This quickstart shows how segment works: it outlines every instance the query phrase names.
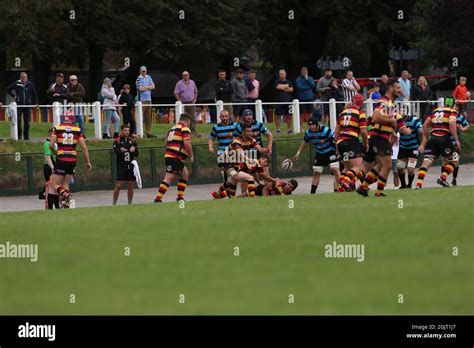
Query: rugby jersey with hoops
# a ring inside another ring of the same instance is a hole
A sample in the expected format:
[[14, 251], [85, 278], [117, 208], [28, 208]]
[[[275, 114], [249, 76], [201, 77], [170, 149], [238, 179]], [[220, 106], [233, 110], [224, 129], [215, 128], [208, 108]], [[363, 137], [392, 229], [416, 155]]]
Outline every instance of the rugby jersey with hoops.
[[449, 124], [451, 119], [457, 122], [457, 115], [456, 111], [449, 107], [444, 106], [434, 109], [428, 117], [431, 119], [432, 126], [431, 131], [431, 135], [437, 137], [443, 137], [451, 134]]
[[359, 140], [360, 130], [367, 127], [367, 122], [365, 113], [361, 110], [353, 106], [351, 106], [344, 109], [339, 115], [337, 121], [338, 126], [339, 124], [340, 130], [339, 135], [337, 143], [346, 140], [354, 139]]
[[409, 115], [404, 122], [406, 127], [410, 129], [412, 133], [408, 135], [400, 134], [399, 144], [400, 148], [405, 149], [415, 150], [419, 147], [420, 143], [419, 138], [419, 132], [421, 128], [422, 130], [422, 125], [420, 121], [416, 116]]
[[312, 132], [309, 128], [305, 131], [304, 137], [304, 141], [313, 145], [316, 152], [322, 154], [327, 153], [331, 151], [335, 151], [335, 147], [334, 134], [329, 127], [322, 125], [321, 124], [316, 132]]
[[225, 125], [221, 123], [216, 124], [212, 127], [210, 135], [210, 139], [215, 140], [217, 139], [218, 145], [218, 150], [223, 150], [230, 145], [234, 137], [235, 127], [236, 129], [237, 124], [229, 120], [228, 124]]
[[83, 138], [80, 128], [72, 124], [61, 124], [53, 128], [52, 136], [54, 134], [57, 138], [56, 142], [58, 149], [56, 154], [56, 158], [58, 161], [73, 162], [77, 162], [77, 154], [76, 147], [79, 140]]
[[[252, 137], [256, 140], [259, 145], [263, 146], [261, 135], [263, 134], [266, 135], [268, 134], [268, 129], [262, 122], [254, 120], [251, 125], [252, 127]], [[236, 136], [240, 136], [242, 133], [242, 125], [240, 122], [236, 127], [234, 134]]]
[[[378, 123], [372, 121], [371, 129], [370, 134], [369, 132], [370, 137], [381, 137], [389, 141], [391, 135], [396, 130], [390, 125], [385, 125]], [[373, 111], [378, 110], [381, 112], [381, 116], [387, 118], [394, 114], [394, 109], [395, 103], [391, 100], [385, 96], [378, 100], [378, 103]], [[394, 116], [397, 122], [397, 126], [396, 129], [401, 129], [406, 127], [401, 114], [397, 113]]]
[[180, 122], [167, 132], [165, 158], [176, 158], [183, 161], [187, 158], [188, 154], [184, 147], [184, 140], [191, 140], [191, 132], [189, 128], [182, 123]]

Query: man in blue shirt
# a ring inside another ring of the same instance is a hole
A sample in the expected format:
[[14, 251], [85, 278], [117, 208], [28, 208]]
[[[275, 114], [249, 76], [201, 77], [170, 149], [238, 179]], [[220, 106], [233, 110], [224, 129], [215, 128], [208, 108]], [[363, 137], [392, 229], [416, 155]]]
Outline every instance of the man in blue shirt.
[[[305, 65], [301, 69], [301, 74], [296, 78], [297, 98], [300, 102], [313, 102], [313, 91], [316, 86], [313, 77], [308, 75], [308, 69]], [[300, 111], [301, 115], [300, 116], [303, 122], [306, 122], [308, 118], [312, 113], [313, 109], [313, 104], [300, 104]]]
[[401, 76], [398, 80], [402, 88], [402, 95], [396, 99], [399, 100], [410, 100], [411, 85], [409, 72], [407, 70], [403, 70]]
[[337, 156], [334, 134], [329, 127], [319, 124], [318, 120], [314, 117], [311, 117], [308, 121], [308, 129], [305, 131], [304, 138], [297, 152], [293, 158], [294, 161], [298, 160], [301, 153], [310, 143], [314, 146], [315, 154], [313, 165], [313, 174], [311, 190], [311, 194], [315, 194], [319, 183], [321, 174], [325, 166], [329, 166], [331, 174], [334, 175], [334, 192], [337, 192], [339, 184], [339, 175], [340, 177], [339, 162]]
[[[409, 114], [404, 122], [407, 128], [411, 130], [411, 134], [407, 135], [400, 133], [398, 158], [397, 165], [397, 170], [401, 184], [400, 189], [411, 189], [415, 174], [415, 170], [420, 150], [419, 148], [421, 144], [420, 135], [422, 139], [425, 136], [423, 130], [422, 124], [418, 118]], [[407, 169], [408, 177], [408, 184], [406, 183], [405, 168]]]
[[[151, 91], [155, 89], [155, 85], [150, 75], [147, 75], [147, 68], [144, 66], [140, 66], [140, 75], [137, 77], [136, 82], [137, 94], [138, 100], [142, 102], [143, 106], [142, 107], [146, 133], [146, 138], [153, 138], [157, 137], [152, 134], [152, 127], [151, 108], [152, 98]], [[180, 117], [177, 114], [176, 117]]]

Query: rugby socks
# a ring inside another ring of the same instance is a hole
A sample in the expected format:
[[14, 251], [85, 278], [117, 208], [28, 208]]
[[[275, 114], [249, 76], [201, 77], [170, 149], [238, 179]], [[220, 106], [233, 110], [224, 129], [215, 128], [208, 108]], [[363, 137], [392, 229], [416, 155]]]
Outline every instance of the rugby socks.
[[384, 189], [385, 188], [387, 179], [380, 176], [380, 175], [378, 176], [377, 189], [375, 195], [377, 196], [382, 194]]
[[441, 167], [441, 174], [445, 171], [445, 167], [443, 164]]
[[343, 180], [349, 185], [354, 185], [356, 181], [357, 175], [355, 171], [353, 170], [349, 170], [345, 176]]
[[227, 190], [227, 192], [229, 196], [229, 198], [231, 198], [235, 197], [236, 193], [236, 191], [237, 185], [229, 184]]
[[347, 174], [345, 172], [341, 172], [339, 176], [339, 182], [343, 182], [341, 181], [345, 180]]
[[361, 185], [361, 188], [365, 190], [368, 190], [369, 186], [374, 183], [377, 179], [378, 175], [378, 172], [374, 169], [372, 169], [366, 176], [366, 177], [364, 181]]
[[418, 174], [417, 183], [417, 188], [422, 188], [423, 181], [426, 175], [427, 169], [425, 167], [421, 167], [419, 170]]
[[401, 184], [401, 188], [405, 188], [407, 187], [406, 182], [406, 177], [405, 172], [401, 173], [398, 173]]
[[165, 183], [167, 182], [162, 181], [159, 187], [159, 190], [156, 196], [155, 201], [161, 202], [169, 187], [169, 184]]
[[256, 193], [255, 192], [256, 187], [254, 181], [250, 181], [252, 180], [248, 181], [247, 180], [247, 185], [249, 197], [255, 197]]
[[179, 179], [177, 187], [177, 199], [180, 200], [184, 199], [184, 192], [186, 188], [187, 184], [187, 180], [181, 179]]
[[440, 179], [445, 180], [454, 170], [454, 165], [451, 163], [448, 164], [444, 166], [444, 170], [440, 177]]
[[365, 172], [362, 170], [361, 169], [357, 175], [358, 180], [359, 179], [361, 183], [365, 180]]
[[459, 170], [459, 166], [456, 166], [454, 169], [453, 174], [453, 178], [456, 179], [458, 175]]
[[409, 173], [408, 177], [409, 181], [407, 187], [410, 188], [412, 187], [412, 184], [414, 180], [415, 176], [414, 174], [410, 175]]
[[319, 185], [311, 185], [311, 194], [315, 194], [317, 190], [318, 186]]

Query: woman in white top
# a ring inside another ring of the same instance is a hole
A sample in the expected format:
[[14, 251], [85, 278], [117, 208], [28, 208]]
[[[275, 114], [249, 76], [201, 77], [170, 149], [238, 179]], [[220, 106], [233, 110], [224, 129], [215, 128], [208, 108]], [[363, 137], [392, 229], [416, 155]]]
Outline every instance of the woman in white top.
[[106, 139], [111, 137], [108, 134], [109, 128], [109, 124], [113, 118], [114, 124], [114, 133], [113, 138], [117, 138], [119, 133], [120, 119], [116, 110], [117, 97], [115, 91], [109, 78], [105, 78], [101, 90], [101, 94], [104, 98], [103, 105], [103, 111], [104, 109], [106, 119], [103, 128], [103, 138]]

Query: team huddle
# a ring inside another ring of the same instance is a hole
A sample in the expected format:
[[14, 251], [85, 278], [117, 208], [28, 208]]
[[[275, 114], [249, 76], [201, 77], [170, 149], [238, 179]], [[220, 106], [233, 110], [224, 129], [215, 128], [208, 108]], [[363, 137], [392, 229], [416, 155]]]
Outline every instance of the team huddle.
[[[412, 188], [418, 156], [425, 154], [417, 175], [416, 188], [421, 189], [427, 172], [435, 159], [442, 158], [442, 171], [436, 183], [449, 188], [448, 175], [453, 174], [452, 186], [456, 186], [456, 179], [459, 167], [461, 145], [458, 134], [470, 128], [468, 121], [459, 111], [454, 99], [446, 98], [443, 105], [433, 110], [422, 125], [419, 119], [410, 114], [408, 105], [396, 103], [395, 99], [401, 95], [401, 85], [395, 81], [388, 81], [386, 95], [379, 99], [370, 118], [363, 110], [364, 101], [362, 95], [356, 93], [337, 118], [334, 131], [319, 122], [315, 116], [309, 118], [303, 140], [292, 160], [296, 162], [309, 144], [313, 145], [315, 154], [313, 165], [313, 174], [310, 193], [316, 193], [324, 168], [328, 167], [334, 177], [333, 186], [334, 192], [355, 192], [367, 198], [371, 184], [377, 183], [375, 197], [385, 196], [384, 191], [391, 170], [398, 174], [402, 189]], [[208, 141], [210, 154], [216, 157], [217, 164], [222, 174], [222, 184], [211, 195], [215, 199], [277, 195], [289, 195], [299, 186], [295, 178], [285, 181], [272, 177], [269, 170], [273, 139], [272, 134], [262, 122], [255, 120], [252, 110], [246, 109], [243, 113], [242, 122], [233, 122], [225, 109], [220, 114], [220, 122], [213, 126]], [[89, 171], [91, 166], [87, 148], [79, 128], [72, 124], [73, 116], [66, 115], [62, 124], [51, 129], [48, 147], [55, 162], [45, 164], [45, 179], [52, 174], [51, 184], [46, 190], [48, 206], [68, 208], [70, 204], [69, 183], [74, 173], [77, 160], [76, 145], [81, 145]], [[161, 203], [171, 184], [178, 177], [176, 201], [183, 201], [190, 173], [185, 164], [186, 159], [193, 163], [192, 134], [196, 132], [194, 121], [188, 113], [182, 113], [177, 124], [170, 129], [165, 138], [165, 173], [154, 202]], [[123, 125], [121, 134], [113, 143], [117, 163], [116, 184], [113, 195], [113, 205], [117, 202], [122, 183], [126, 182], [128, 186], [128, 204], [132, 203], [134, 185], [139, 176], [137, 164], [138, 148], [128, 125]], [[392, 160], [393, 145], [400, 146], [396, 160]], [[263, 143], [262, 136], [267, 137], [267, 147]], [[240, 183], [240, 194], [236, 189]]]

